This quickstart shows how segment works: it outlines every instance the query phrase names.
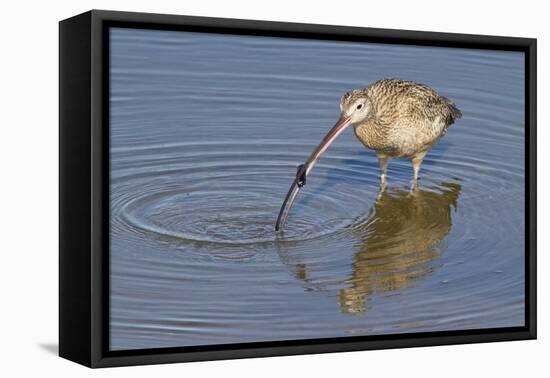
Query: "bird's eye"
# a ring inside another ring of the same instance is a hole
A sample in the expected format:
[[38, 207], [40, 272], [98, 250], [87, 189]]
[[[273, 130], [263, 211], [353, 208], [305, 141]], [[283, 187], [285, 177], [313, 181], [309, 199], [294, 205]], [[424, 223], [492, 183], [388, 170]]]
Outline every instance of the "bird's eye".
[[363, 106], [363, 104], [358, 104], [356, 108], [358, 110], [360, 110]]

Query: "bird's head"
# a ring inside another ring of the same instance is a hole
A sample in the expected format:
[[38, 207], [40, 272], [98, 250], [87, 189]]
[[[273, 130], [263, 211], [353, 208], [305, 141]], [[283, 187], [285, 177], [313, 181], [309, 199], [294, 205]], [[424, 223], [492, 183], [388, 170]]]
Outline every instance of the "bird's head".
[[341, 117], [348, 117], [351, 124], [356, 124], [366, 119], [369, 113], [370, 107], [370, 102], [368, 97], [364, 90], [352, 90], [343, 95], [340, 102]]

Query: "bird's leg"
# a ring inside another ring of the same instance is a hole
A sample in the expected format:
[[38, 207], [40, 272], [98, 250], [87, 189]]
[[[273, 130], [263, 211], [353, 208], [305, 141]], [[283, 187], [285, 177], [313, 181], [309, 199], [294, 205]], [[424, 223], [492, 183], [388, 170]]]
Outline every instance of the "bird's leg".
[[388, 162], [389, 158], [385, 155], [381, 154], [377, 154], [378, 159], [379, 161], [381, 174], [380, 175], [380, 184], [381, 188], [385, 188], [387, 185], [387, 170]]
[[387, 187], [387, 169], [389, 158], [385, 155], [381, 154], [377, 154], [377, 156], [379, 160], [381, 173], [380, 176], [380, 184], [379, 191], [377, 197], [377, 201], [381, 198]]
[[413, 186], [416, 186], [419, 179], [420, 179], [419, 175], [420, 167], [424, 157], [426, 156], [427, 152], [428, 151], [424, 151], [416, 154], [412, 157], [413, 175], [413, 183], [412, 181]]
[[412, 161], [413, 167], [413, 181], [416, 182], [420, 178], [419, 175], [420, 168], [422, 160], [414, 160]]

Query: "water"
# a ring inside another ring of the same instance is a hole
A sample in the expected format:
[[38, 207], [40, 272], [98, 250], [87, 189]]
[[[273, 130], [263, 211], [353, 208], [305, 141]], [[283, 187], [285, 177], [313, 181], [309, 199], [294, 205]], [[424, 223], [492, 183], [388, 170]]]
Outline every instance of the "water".
[[[110, 346], [113, 350], [279, 340], [520, 326], [524, 325], [524, 136], [523, 54], [513, 52], [371, 44], [124, 29], [111, 30], [111, 279]], [[295, 173], [296, 165], [302, 163], [338, 117], [339, 97], [348, 90], [364, 86], [383, 77], [398, 77], [425, 83], [456, 102], [465, 115], [431, 151], [423, 163], [420, 190], [412, 195], [408, 189], [412, 171], [409, 161], [391, 161], [389, 168], [389, 189], [378, 198], [378, 164], [374, 154], [359, 143], [349, 129], [328, 150], [310, 176], [291, 213], [284, 237], [273, 233], [277, 213]]]

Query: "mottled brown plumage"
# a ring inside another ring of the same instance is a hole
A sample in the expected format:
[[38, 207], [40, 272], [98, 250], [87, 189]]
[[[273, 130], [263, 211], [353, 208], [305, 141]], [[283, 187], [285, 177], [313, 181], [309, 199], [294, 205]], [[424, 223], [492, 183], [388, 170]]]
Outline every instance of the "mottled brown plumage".
[[410, 158], [413, 166], [413, 186], [416, 186], [419, 171], [422, 161], [434, 143], [444, 136], [449, 126], [462, 116], [460, 110], [447, 98], [440, 95], [434, 90], [426, 85], [399, 79], [382, 79], [365, 88], [352, 90], [343, 95], [340, 102], [341, 115], [336, 124], [327, 134], [303, 165], [299, 166], [296, 177], [287, 194], [280, 211], [276, 224], [276, 230], [280, 230], [285, 223], [293, 203], [301, 187], [305, 185], [307, 176], [328, 146], [350, 125], [354, 127], [355, 135], [366, 147], [375, 150], [380, 163], [381, 175], [381, 187], [385, 188], [388, 162], [392, 158]]

